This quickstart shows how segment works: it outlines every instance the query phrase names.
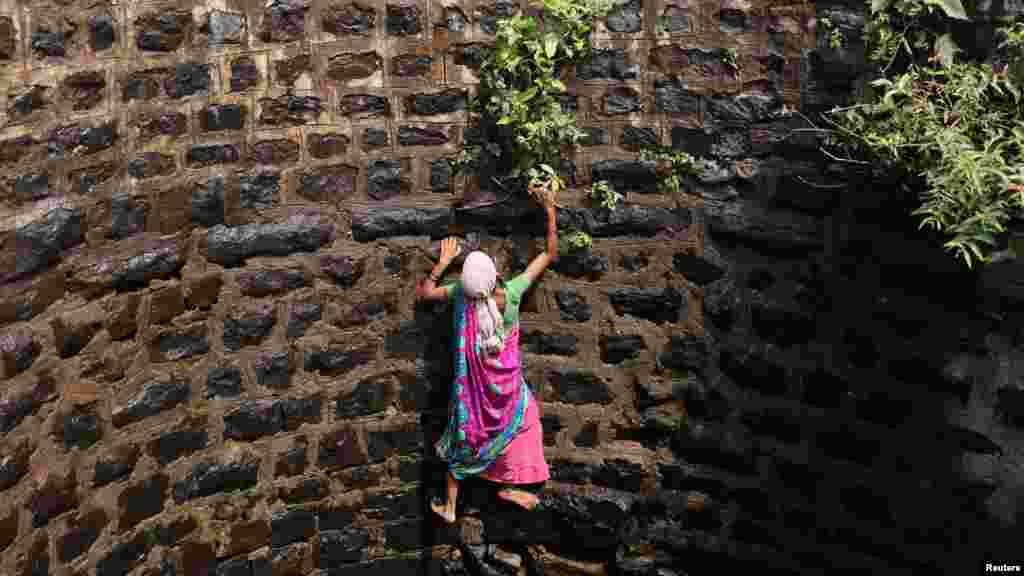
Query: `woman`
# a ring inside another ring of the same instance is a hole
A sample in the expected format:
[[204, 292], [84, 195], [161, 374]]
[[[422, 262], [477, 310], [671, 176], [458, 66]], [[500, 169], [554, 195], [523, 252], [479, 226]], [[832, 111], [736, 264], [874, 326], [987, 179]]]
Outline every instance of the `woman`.
[[449, 237], [442, 242], [440, 259], [428, 277], [417, 286], [417, 298], [421, 300], [448, 300], [454, 304], [456, 377], [453, 385], [449, 423], [441, 438], [435, 445], [438, 455], [448, 462], [447, 502], [432, 501], [431, 507], [446, 523], [454, 523], [458, 481], [473, 475], [504, 485], [497, 496], [531, 510], [538, 504], [537, 496], [512, 486], [542, 483], [550, 477], [544, 455], [538, 405], [522, 375], [519, 348], [519, 306], [523, 294], [551, 263], [557, 250], [556, 213], [551, 200], [545, 202], [547, 217], [546, 250], [535, 258], [522, 273], [506, 283], [499, 284], [494, 263], [486, 254], [478, 251], [467, 254], [459, 281], [439, 287], [435, 284], [458, 252], [457, 239]]

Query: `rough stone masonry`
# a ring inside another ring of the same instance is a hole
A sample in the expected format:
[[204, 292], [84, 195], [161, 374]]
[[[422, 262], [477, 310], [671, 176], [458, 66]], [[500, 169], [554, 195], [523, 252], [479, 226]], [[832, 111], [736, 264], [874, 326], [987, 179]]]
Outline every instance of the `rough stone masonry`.
[[[626, 196], [613, 212], [590, 208], [581, 192], [569, 193], [558, 220], [595, 237], [592, 250], [562, 258], [525, 300], [523, 337], [529, 380], [542, 401], [546, 448], [555, 476], [544, 496], [546, 510], [527, 517], [496, 508], [481, 486], [467, 485], [465, 518], [456, 530], [440, 530], [424, 512], [424, 498], [438, 476], [428, 448], [445, 415], [448, 382], [447, 309], [413, 306], [411, 286], [429, 270], [438, 239], [453, 232], [494, 255], [502, 272], [514, 274], [540, 249], [538, 210], [514, 202], [471, 211], [452, 210], [475, 179], [452, 176], [444, 159], [478, 137], [465, 104], [498, 19], [527, 8], [506, 0], [319, 0], [118, 2], [0, 1], [0, 79], [4, 97], [0, 157], [0, 573], [18, 576], [450, 574], [525, 573], [531, 557], [513, 544], [540, 543], [539, 561], [550, 574], [679, 574], [751, 566], [786, 574], [837, 566], [876, 573], [898, 556], [906, 569], [940, 563], [945, 548], [923, 530], [911, 547], [894, 552], [894, 532], [865, 545], [864, 534], [891, 519], [884, 510], [805, 539], [821, 521], [813, 494], [817, 477], [854, 479], [871, 463], [877, 443], [849, 440], [838, 427], [812, 446], [828, 451], [828, 460], [802, 461], [807, 438], [832, 418], [814, 411], [843, 402], [849, 381], [826, 370], [800, 374], [772, 350], [808, 350], [817, 319], [804, 308], [759, 296], [770, 284], [793, 285], [803, 304], [821, 307], [821, 276], [812, 263], [826, 245], [821, 218], [831, 207], [820, 195], [790, 187], [766, 205], [756, 193], [768, 174], [791, 184], [809, 148], [775, 146], [793, 125], [773, 116], [778, 110], [816, 107], [853, 85], [821, 80], [856, 76], [856, 57], [828, 52], [814, 23], [823, 10], [848, 33], [861, 23], [859, 10], [789, 1], [628, 0], [595, 26], [593, 59], [563, 75], [570, 92], [563, 102], [589, 134], [585, 148], [566, 156], [562, 171], [577, 190], [603, 178]], [[654, 142], [717, 160], [693, 194], [675, 198], [658, 193], [656, 168], [637, 159], [638, 148]], [[744, 256], [709, 247], [706, 231], [789, 251], [791, 260], [754, 270]], [[842, 502], [874, 510], [879, 498], [868, 478], [841, 489]], [[724, 345], [726, 336], [750, 336], [757, 344]]]

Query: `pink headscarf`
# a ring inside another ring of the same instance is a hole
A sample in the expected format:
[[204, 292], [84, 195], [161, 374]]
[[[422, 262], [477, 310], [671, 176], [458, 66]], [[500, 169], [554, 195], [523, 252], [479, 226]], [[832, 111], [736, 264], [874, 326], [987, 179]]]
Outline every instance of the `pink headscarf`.
[[503, 320], [493, 297], [496, 286], [497, 277], [495, 264], [491, 258], [481, 251], [474, 251], [467, 255], [462, 270], [462, 284], [466, 298], [474, 303], [477, 317], [477, 340], [488, 356], [499, 354], [503, 347]]

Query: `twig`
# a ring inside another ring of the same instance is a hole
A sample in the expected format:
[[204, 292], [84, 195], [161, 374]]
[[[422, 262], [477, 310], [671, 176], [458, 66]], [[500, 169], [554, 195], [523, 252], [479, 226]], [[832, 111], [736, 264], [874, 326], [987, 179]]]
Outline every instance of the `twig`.
[[799, 181], [805, 184], [814, 188], [823, 189], [839, 189], [848, 187], [848, 184], [835, 184], [831, 185], [819, 184], [809, 181], [803, 177], [795, 174], [794, 178]]
[[819, 147], [819, 151], [820, 151], [827, 157], [833, 160], [838, 162], [859, 165], [871, 165], [871, 163], [866, 161], [861, 161], [855, 160], [848, 158], [840, 158], [829, 152], [823, 147]]

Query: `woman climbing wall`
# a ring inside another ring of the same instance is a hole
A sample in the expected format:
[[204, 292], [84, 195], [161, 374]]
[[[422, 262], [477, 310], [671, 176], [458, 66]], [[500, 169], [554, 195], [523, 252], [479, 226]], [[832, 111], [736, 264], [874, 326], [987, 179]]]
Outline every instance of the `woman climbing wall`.
[[448, 463], [447, 502], [431, 502], [432, 509], [447, 523], [454, 522], [459, 481], [468, 476], [476, 476], [503, 485], [497, 495], [530, 511], [538, 504], [538, 497], [520, 487], [544, 483], [549, 477], [549, 469], [544, 457], [539, 407], [521, 372], [519, 344], [519, 307], [523, 294], [551, 263], [557, 250], [556, 212], [553, 199], [546, 198], [547, 227], [546, 250], [535, 258], [521, 274], [506, 282], [499, 283], [493, 259], [478, 250], [467, 255], [459, 281], [439, 287], [435, 284], [459, 251], [457, 240], [449, 237], [442, 242], [440, 258], [429, 276], [416, 287], [419, 300], [449, 300], [454, 307], [455, 339], [454, 347], [456, 373], [451, 394], [449, 422], [441, 438], [435, 445], [438, 455]]

